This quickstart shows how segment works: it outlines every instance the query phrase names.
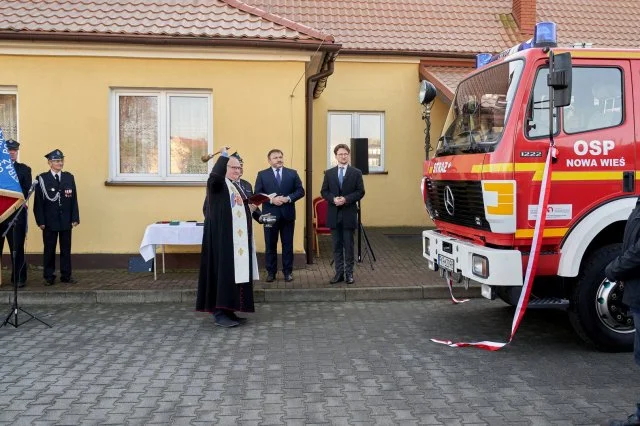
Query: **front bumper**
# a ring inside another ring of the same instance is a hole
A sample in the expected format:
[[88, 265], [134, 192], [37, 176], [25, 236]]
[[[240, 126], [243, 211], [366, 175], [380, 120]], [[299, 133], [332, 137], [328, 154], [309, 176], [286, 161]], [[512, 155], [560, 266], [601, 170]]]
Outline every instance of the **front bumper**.
[[[428, 260], [429, 268], [435, 271], [443, 267], [438, 263], [449, 263], [442, 269], [447, 269], [479, 283], [491, 286], [523, 286], [522, 263], [522, 256], [520, 251], [516, 250], [496, 249], [478, 245], [465, 241], [443, 235], [436, 231], [428, 230], [423, 232], [423, 256]], [[473, 273], [472, 262], [474, 254], [485, 258], [488, 264], [488, 276], [484, 278]]]

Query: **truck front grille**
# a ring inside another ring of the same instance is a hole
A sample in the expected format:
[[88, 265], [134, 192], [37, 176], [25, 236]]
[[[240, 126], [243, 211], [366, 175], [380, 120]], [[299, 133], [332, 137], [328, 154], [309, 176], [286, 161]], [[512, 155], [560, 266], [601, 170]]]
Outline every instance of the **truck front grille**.
[[427, 195], [426, 206], [429, 210], [434, 218], [440, 220], [450, 223], [463, 226], [490, 231], [490, 226], [485, 217], [481, 183], [480, 181], [434, 181], [427, 178], [426, 185]]

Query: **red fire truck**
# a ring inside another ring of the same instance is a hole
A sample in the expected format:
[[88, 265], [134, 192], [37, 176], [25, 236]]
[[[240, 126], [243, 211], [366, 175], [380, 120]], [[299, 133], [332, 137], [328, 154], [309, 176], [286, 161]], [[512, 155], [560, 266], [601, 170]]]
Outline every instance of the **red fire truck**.
[[[640, 193], [638, 188], [640, 153], [640, 50], [625, 50], [555, 47], [555, 24], [540, 23], [532, 40], [498, 55], [478, 55], [479, 67], [459, 84], [433, 157], [424, 162], [423, 194], [426, 208], [437, 229], [423, 231], [423, 254], [431, 268], [460, 282], [474, 281], [482, 285], [482, 296], [491, 299], [499, 298], [514, 306], [519, 300], [528, 259], [532, 252], [532, 241], [545, 162], [551, 143], [557, 148], [557, 160], [550, 165], [550, 190], [538, 261], [528, 307], [554, 307], [567, 309], [573, 326], [584, 340], [603, 350], [628, 350], [632, 347], [635, 328], [628, 308], [620, 302], [624, 284], [605, 280], [604, 268], [620, 251], [625, 223]], [[553, 58], [562, 58], [562, 66], [558, 69]]]

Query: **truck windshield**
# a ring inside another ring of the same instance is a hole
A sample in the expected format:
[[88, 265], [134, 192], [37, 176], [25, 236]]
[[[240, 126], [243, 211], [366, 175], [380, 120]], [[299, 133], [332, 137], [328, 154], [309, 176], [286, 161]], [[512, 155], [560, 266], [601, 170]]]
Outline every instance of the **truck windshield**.
[[510, 111], [523, 68], [523, 60], [515, 60], [494, 66], [463, 81], [459, 86], [445, 122], [443, 133], [439, 140], [436, 156], [463, 153], [488, 152], [492, 151], [500, 140], [507, 119]]

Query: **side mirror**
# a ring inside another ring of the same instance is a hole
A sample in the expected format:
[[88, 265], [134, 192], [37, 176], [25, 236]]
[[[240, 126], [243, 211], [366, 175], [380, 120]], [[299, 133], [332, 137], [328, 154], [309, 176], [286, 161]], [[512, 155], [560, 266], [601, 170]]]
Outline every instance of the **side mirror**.
[[572, 62], [570, 53], [566, 52], [561, 54], [555, 55], [552, 52], [550, 56], [549, 67], [548, 84], [554, 91], [554, 107], [564, 107], [570, 105], [571, 101], [572, 83]]

